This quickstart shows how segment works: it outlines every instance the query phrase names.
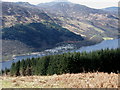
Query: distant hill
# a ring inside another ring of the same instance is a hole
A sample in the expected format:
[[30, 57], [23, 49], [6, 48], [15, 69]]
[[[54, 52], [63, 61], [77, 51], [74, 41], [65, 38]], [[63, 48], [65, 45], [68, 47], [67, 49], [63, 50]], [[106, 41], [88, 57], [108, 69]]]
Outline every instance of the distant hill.
[[15, 3], [11, 2], [3, 2], [2, 5], [3, 13], [2, 11], [3, 16], [3, 20], [2, 18], [3, 23], [3, 27], [9, 27], [13, 26], [17, 24], [28, 23], [37, 22], [48, 21], [52, 22], [52, 19], [42, 10], [37, 8], [37, 7], [26, 2], [19, 2]]
[[118, 35], [118, 17], [117, 15], [113, 13], [109, 13], [108, 11], [97, 9], [90, 8], [83, 5], [71, 3], [72, 2], [57, 2], [58, 1], [54, 2], [44, 3], [37, 5], [32, 5], [26, 2], [16, 2], [18, 3], [3, 2], [3, 27], [8, 27], [13, 26], [17, 24], [28, 23], [37, 23], [46, 21], [53, 22], [75, 33], [76, 34], [81, 35], [83, 38], [95, 41], [98, 41], [98, 39], [102, 40], [104, 38], [116, 38]]
[[118, 10], [118, 7], [107, 7], [109, 8], [104, 8], [104, 10], [110, 11], [114, 11]]
[[116, 37], [118, 33], [117, 30], [118, 16], [116, 14], [107, 12], [108, 11], [103, 10], [90, 8], [86, 6], [78, 4], [76, 4], [69, 2], [51, 2], [49, 3], [39, 4], [38, 7], [44, 9], [42, 10], [46, 11], [49, 16], [58, 24], [79, 35], [81, 35], [85, 38], [92, 40], [96, 39], [97, 38], [101, 38], [101, 39], [105, 37], [109, 37], [114, 38]]
[[119, 7], [107, 7], [109, 8], [104, 8], [103, 10], [114, 13], [118, 14], [118, 9], [120, 9]]
[[45, 3], [41, 3], [36, 6], [39, 6], [41, 7], [44, 8], [42, 7], [46, 8], [46, 6], [50, 6], [60, 3], [72, 3], [67, 0], [53, 0], [55, 1]]

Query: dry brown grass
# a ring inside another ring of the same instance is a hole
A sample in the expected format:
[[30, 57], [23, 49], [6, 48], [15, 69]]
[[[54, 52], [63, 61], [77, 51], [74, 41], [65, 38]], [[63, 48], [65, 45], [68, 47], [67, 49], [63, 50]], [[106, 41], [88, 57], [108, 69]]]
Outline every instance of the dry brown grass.
[[61, 75], [45, 76], [29, 76], [21, 77], [23, 76], [19, 77], [12, 77], [6, 76], [0, 77], [0, 79], [1, 79], [3, 83], [2, 84], [3, 86], [1, 87], [6, 88], [11, 88], [9, 87], [16, 88], [117, 88], [118, 86], [118, 74], [112, 73], [111, 74], [105, 73], [80, 73], [78, 74], [65, 74]]

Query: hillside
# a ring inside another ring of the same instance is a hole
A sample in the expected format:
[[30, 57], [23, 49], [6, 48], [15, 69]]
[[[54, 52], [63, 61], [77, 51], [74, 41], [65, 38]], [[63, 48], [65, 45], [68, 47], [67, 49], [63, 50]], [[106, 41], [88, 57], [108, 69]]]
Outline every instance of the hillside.
[[116, 14], [107, 12], [103, 10], [90, 8], [86, 6], [65, 1], [66, 2], [62, 2], [58, 0], [58, 2], [43, 3], [38, 5], [32, 5], [26, 2], [11, 3], [9, 2], [3, 2], [2, 9], [3, 7], [3, 27], [9, 27], [17, 24], [28, 23], [33, 23], [46, 21], [53, 22], [75, 33], [76, 34], [80, 35], [85, 38], [91, 40], [95, 41], [102, 40], [105, 38], [117, 38], [118, 32], [118, 17]]
[[[76, 4], [69, 2], [66, 0], [61, 0], [64, 1], [65, 2], [62, 2], [59, 0], [56, 2], [45, 3], [37, 5], [33, 5], [27, 2], [15, 2], [17, 3], [9, 2], [2, 2], [3, 16], [2, 20], [3, 22], [3, 27], [2, 25], [3, 30], [2, 35], [3, 33], [3, 45], [2, 43], [3, 49], [3, 56], [5, 56], [8, 60], [8, 54], [10, 58], [12, 54], [19, 55], [26, 53], [31, 53], [31, 52], [44, 50], [48, 48], [51, 48], [62, 42], [70, 41], [82, 41], [80, 40], [84, 41], [77, 44], [79, 46], [89, 45], [100, 42], [100, 41], [108, 39], [112, 39], [116, 38], [119, 34], [117, 28], [118, 30], [118, 16], [115, 15], [110, 13], [103, 10], [100, 10], [87, 7], [83, 5]], [[48, 25], [43, 25], [44, 21], [48, 23]], [[58, 28], [61, 28], [63, 32], [59, 32]], [[52, 22], [55, 25], [52, 25], [52, 30], [50, 27]], [[40, 32], [41, 28], [47, 29], [45, 30], [42, 29], [42, 32]], [[66, 31], [67, 29], [67, 33], [65, 33]], [[38, 24], [41, 23], [40, 25]], [[78, 39], [79, 36], [79, 40]]]
[[[84, 39], [79, 35], [77, 35], [64, 28], [63, 28], [60, 26], [54, 23], [29, 23], [31, 24], [21, 25], [23, 24], [19, 25], [16, 25], [12, 27], [8, 28], [6, 28], [2, 29], [2, 33], [3, 47], [3, 57], [5, 54], [5, 56], [9, 55], [20, 54], [24, 53], [33, 52], [33, 51], [35, 52], [43, 50], [50, 48], [52, 48], [56, 46], [56, 44], [69, 41], [81, 41]], [[9, 48], [8, 46], [9, 44]]]
[[118, 90], [113, 88], [118, 88], [118, 74], [112, 73], [111, 74], [105, 73], [79, 73], [77, 74], [66, 74], [60, 75], [44, 76], [33, 76], [17, 77], [11, 77], [7, 76], [6, 78], [6, 76], [0, 77], [0, 79], [2, 82], [2, 87], [5, 88], [22, 88], [20, 87], [25, 88], [108, 88], [107, 90], [110, 88], [113, 90]]
[[3, 17], [2, 19], [3, 23], [3, 27], [9, 27], [13, 26], [17, 24], [30, 23], [37, 22], [48, 21], [52, 22], [52, 20], [43, 10], [39, 9], [35, 6], [25, 2], [19, 2], [15, 3], [11, 2], [2, 2], [2, 11]]
[[95, 41], [97, 41], [97, 39], [103, 39], [107, 37], [114, 38], [118, 35], [117, 24], [118, 26], [118, 16], [116, 14], [112, 13], [112, 14], [108, 12], [103, 10], [90, 8], [83, 5], [71, 3], [72, 2], [49, 2], [51, 3], [46, 3], [40, 4], [37, 6], [43, 9], [43, 10], [47, 12], [47, 13], [55, 22], [71, 31], [75, 33], [84, 37], [85, 38]]
[[111, 13], [118, 14], [118, 9], [120, 9], [119, 7], [107, 7], [109, 8], [104, 8], [102, 9]]

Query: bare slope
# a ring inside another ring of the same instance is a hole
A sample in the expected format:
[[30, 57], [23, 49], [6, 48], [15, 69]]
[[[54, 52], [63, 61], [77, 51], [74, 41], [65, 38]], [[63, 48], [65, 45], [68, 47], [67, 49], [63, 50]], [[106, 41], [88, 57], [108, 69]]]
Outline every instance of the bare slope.
[[105, 37], [110, 37], [115, 38], [117, 36], [118, 32], [117, 33], [118, 16], [116, 14], [107, 12], [103, 10], [90, 8], [83, 5], [76, 4], [69, 2], [52, 2], [48, 3], [40, 4], [38, 6], [48, 13], [49, 16], [57, 23], [71, 31], [77, 34], [82, 35], [82, 36], [91, 40], [97, 39], [101, 38], [101, 39]]

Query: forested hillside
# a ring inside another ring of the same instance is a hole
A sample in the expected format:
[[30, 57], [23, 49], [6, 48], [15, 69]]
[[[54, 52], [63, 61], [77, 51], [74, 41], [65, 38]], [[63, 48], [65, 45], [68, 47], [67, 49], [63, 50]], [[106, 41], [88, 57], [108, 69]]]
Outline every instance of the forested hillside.
[[120, 49], [113, 50], [105, 49], [107, 50], [103, 50], [87, 53], [86, 52], [80, 53], [65, 53], [61, 55], [57, 55], [47, 56], [40, 58], [35, 58], [19, 61], [17, 63], [13, 63], [10, 69], [10, 73], [8, 69], [5, 70], [5, 73], [8, 74], [8, 73], [13, 76], [17, 76], [22, 75], [24, 76], [29, 75], [51, 75], [56, 74], [73, 73], [91, 72], [95, 72], [97, 71], [102, 72], [106, 72], [110, 73], [113, 72], [118, 73], [120, 70], [119, 66], [120, 64], [119, 57], [120, 59]]
[[84, 39], [81, 36], [77, 35], [58, 25], [53, 23], [49, 24], [51, 23], [44, 23], [46, 24], [40, 23], [30, 23], [32, 24], [20, 25], [16, 25], [12, 27], [8, 28], [5, 28], [1, 31], [3, 31], [3, 35], [2, 39], [5, 40], [17, 40], [24, 43], [29, 46], [33, 47], [34, 48], [40, 49], [41, 48], [42, 50], [42, 46], [44, 48], [45, 46], [45, 48], [49, 47], [53, 47], [58, 43], [66, 41], [80, 41]]
[[[44, 50], [48, 48], [51, 48], [57, 46], [55, 45], [62, 42], [73, 41], [81, 41], [84, 39], [79, 35], [77, 35], [64, 28], [63, 28], [60, 26], [54, 23], [49, 23], [45, 22], [43, 23], [32, 23], [24, 25], [22, 24], [13, 26], [9, 28], [6, 28], [2, 29], [2, 32], [3, 46], [4, 44], [3, 49], [3, 56], [6, 55], [6, 56], [9, 55], [9, 56], [11, 55], [32, 52]], [[19, 48], [16, 46], [19, 46], [20, 50], [16, 49], [17, 48]], [[11, 45], [8, 47], [7, 47], [8, 45], [7, 44]], [[15, 48], [12, 47], [17, 47]], [[11, 48], [13, 49], [12, 51]]]

